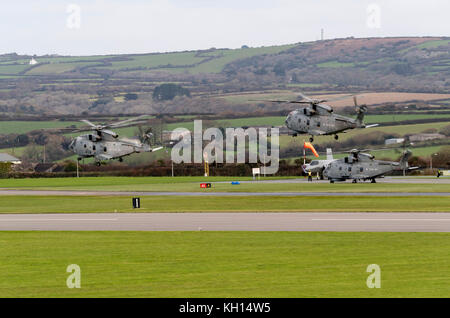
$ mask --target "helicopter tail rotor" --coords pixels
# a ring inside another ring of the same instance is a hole
[[[368,108],[366,104],[360,105],[358,105],[357,98],[354,94],[353,99],[354,105],[357,113],[357,117],[356,120],[359,127],[365,127],[364,123],[363,123],[365,112],[366,112]]]

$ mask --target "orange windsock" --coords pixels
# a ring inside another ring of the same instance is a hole
[[[303,148],[305,148],[310,149],[313,153],[315,157],[319,157],[319,156],[314,147],[310,142],[304,142]]]

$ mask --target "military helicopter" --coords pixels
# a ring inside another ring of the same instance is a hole
[[[408,160],[411,156],[411,151],[409,150],[404,151],[399,162],[375,160],[373,155],[363,152],[364,150],[352,149],[354,150],[349,151],[349,155],[341,159],[334,160],[327,165],[324,171],[324,176],[330,180],[330,184],[336,181],[344,181],[351,178],[353,183],[357,183],[360,180],[371,180],[372,183],[376,183],[375,179],[396,170],[409,170],[418,169],[418,167],[408,167]]]
[[[322,181],[324,179],[323,172],[325,169],[332,161],[336,160],[338,160],[333,158],[332,149],[330,148],[325,149],[327,150],[326,159],[324,160],[313,160],[308,164],[305,163],[302,167],[305,172],[318,173],[319,176]]]
[[[313,136],[322,135],[333,135],[336,140],[338,139],[338,133],[351,129],[358,128],[368,128],[377,126],[379,124],[367,125],[363,123],[364,114],[367,110],[367,106],[363,105],[359,106],[355,95],[348,95],[330,99],[312,99],[300,93],[302,100],[298,101],[278,100],[270,100],[269,102],[285,103],[302,104],[306,104],[307,106],[291,111],[288,115],[285,121],[286,127],[293,132],[292,135],[297,137],[297,134],[310,134],[310,142],[315,141]],[[331,106],[324,104],[326,102],[342,100],[353,96],[354,103],[357,113],[356,119],[336,114],[334,114]]]
[[[120,128],[138,125],[146,123],[143,119],[145,115],[105,125],[96,125],[88,120],[80,120],[91,127],[74,130],[76,132],[91,131],[91,133],[76,137],[70,144],[68,148],[73,150],[78,156],[78,161],[84,158],[94,157],[97,166],[99,166],[103,160],[108,160],[117,159],[122,163],[123,157],[134,153],[147,152],[153,152],[162,149],[162,147],[152,148],[150,144],[150,140],[152,136],[151,129],[143,132],[140,125],[139,128],[141,135],[139,138],[119,138],[118,134],[108,129]]]

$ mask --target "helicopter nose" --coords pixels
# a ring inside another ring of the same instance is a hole
[[[71,143],[69,145],[69,149],[74,149],[75,146],[78,138],[74,138],[76,139],[73,139]]]
[[[292,115],[290,114],[286,117],[285,122],[286,125],[289,129],[290,125],[292,119]]]

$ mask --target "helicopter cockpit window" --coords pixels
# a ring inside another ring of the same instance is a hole
[[[107,152],[107,147],[104,147],[104,152]]]
[[[312,161],[310,164],[311,166],[318,165],[318,161]]]
[[[91,142],[93,138],[92,135],[89,135],[88,137]]]
[[[84,148],[88,147],[86,146],[88,145],[84,144]]]
[[[93,150],[95,151],[96,150],[96,146],[94,144],[93,146]]]
[[[363,167],[361,167],[360,170],[360,172],[363,172]]]
[[[348,167],[348,171],[351,172],[352,168],[350,167]]]
[[[317,122],[317,127],[320,127],[320,121]]]

